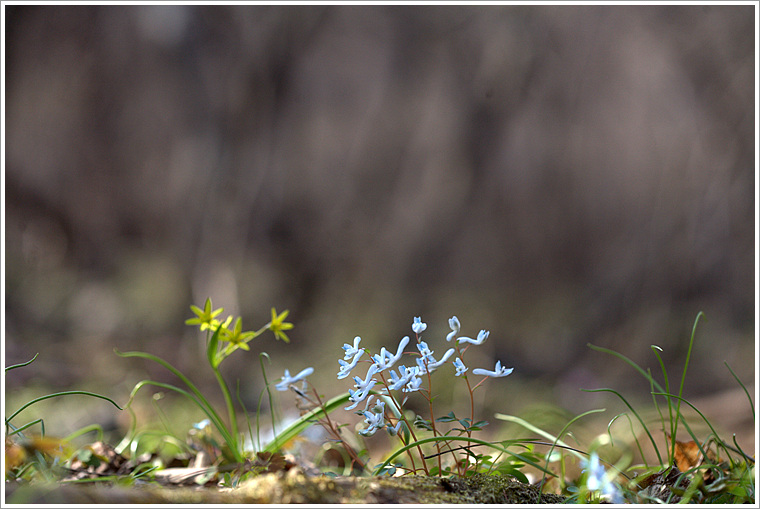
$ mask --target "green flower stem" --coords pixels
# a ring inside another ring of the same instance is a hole
[[[238,432],[236,412],[234,406],[229,390],[218,368],[213,368],[213,370],[224,396],[229,417],[231,434],[237,445]],[[239,447],[235,446],[235,451],[239,451]]]
[[[428,382],[427,391],[427,395],[423,394],[428,403],[431,420],[430,420],[433,436],[441,436],[436,427],[436,421],[433,408],[432,386],[431,375],[430,371],[427,368],[428,363],[427,359],[423,359],[426,369]],[[436,450],[439,454],[437,455],[438,471],[442,472],[441,445],[436,442],[435,444]],[[426,461],[421,449],[418,446],[418,448],[423,466],[428,476],[429,472],[426,466]],[[417,439],[412,432],[412,437],[416,440]],[[419,336],[418,338],[417,337],[419,343]]]
[[[224,397],[229,417],[231,434],[237,445],[238,435],[237,420],[235,408],[228,388],[224,379],[219,370],[219,366],[228,353],[225,354],[226,350],[220,354],[218,350],[219,336],[223,328],[219,325],[210,338],[207,347],[207,358],[217,380]],[[237,446],[233,449],[240,450]],[[238,319],[238,324],[241,322]]]

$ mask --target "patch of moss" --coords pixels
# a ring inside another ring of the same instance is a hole
[[[454,479],[455,482],[462,483],[467,487],[460,492],[471,498],[471,503],[484,504],[490,503],[507,504],[517,504],[560,503],[564,502],[565,497],[553,494],[540,493],[537,486],[521,483],[501,476],[480,474],[475,474],[464,479]]]
[[[327,504],[360,503],[382,504],[390,503],[455,504],[480,504],[489,503],[510,504],[563,503],[565,498],[558,495],[539,493],[538,487],[524,484],[499,476],[478,474],[465,478],[444,478],[417,476],[391,477],[342,477],[338,478],[318,477],[308,477],[296,469],[286,474],[270,474],[252,479],[237,490],[243,498],[260,503],[308,503]]]

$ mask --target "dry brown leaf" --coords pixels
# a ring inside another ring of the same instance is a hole
[[[685,472],[698,466],[702,463],[703,458],[698,445],[694,441],[684,442],[676,441],[675,444],[674,458],[676,465],[680,472]]]

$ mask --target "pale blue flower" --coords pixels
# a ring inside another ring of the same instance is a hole
[[[421,356],[415,360],[419,369],[419,375],[425,374],[429,372],[431,373],[436,369],[445,363],[450,356],[455,353],[455,349],[451,348],[445,352],[443,357],[438,362],[434,357],[432,353],[425,342],[420,342],[417,346]]]
[[[460,327],[460,323],[457,317],[453,315],[453,317],[449,319],[449,325],[452,330],[447,336],[445,340],[450,341],[459,333]]]
[[[209,427],[211,423],[209,419],[205,419],[201,421],[193,424],[193,427],[198,430],[202,431]]]
[[[490,332],[485,330],[481,330],[478,335],[476,340],[468,337],[459,337],[457,340],[458,343],[467,342],[475,345],[479,345],[483,343],[487,338]]]
[[[422,379],[418,376],[414,375],[411,379],[407,385],[401,390],[404,392],[417,392],[420,388],[422,383]]]
[[[455,353],[455,348],[451,348],[446,351],[441,359],[437,361],[431,356],[433,362],[427,364],[427,371],[431,372],[439,367],[445,363],[449,357]]]
[[[372,358],[375,362],[378,372],[384,371],[386,369],[390,368],[400,359],[403,354],[403,349],[409,344],[410,338],[406,335],[400,342],[395,355],[393,355],[384,348],[383,346],[380,353],[373,356]]]
[[[342,348],[345,350],[344,360],[348,360],[357,355],[357,352],[364,351],[359,349],[359,344],[361,340],[360,336],[355,336],[353,346],[348,344],[344,344]]]
[[[303,370],[293,377],[291,377],[288,369],[285,369],[284,374],[279,383],[275,386],[278,391],[287,391],[290,385],[302,380],[306,377],[310,375],[314,372],[314,368],[310,367]]]
[[[385,402],[381,401],[374,409],[373,413],[365,410],[363,414],[365,417],[365,422],[370,426],[367,428],[358,432],[365,436],[373,436],[377,430],[385,426],[384,417],[384,411]]]
[[[412,368],[407,368],[403,364],[399,368],[400,377],[394,370],[390,370],[391,379],[388,387],[392,390],[398,390],[403,388],[416,374],[418,370],[416,366]]]
[[[624,500],[615,484],[611,481],[610,477],[605,471],[596,452],[592,452],[588,460],[583,460],[588,476],[586,482],[587,488],[591,491],[600,491],[604,497],[609,498],[613,504],[623,504]]]
[[[419,350],[421,358],[425,359],[429,362],[435,362],[433,355],[434,352],[430,350],[426,342],[420,341],[417,345],[417,349]]]
[[[416,334],[420,334],[422,332],[427,329],[427,324],[421,321],[421,317],[415,317],[413,321],[412,328],[412,329]]]
[[[456,369],[456,373],[455,376],[460,376],[464,374],[468,369],[463,363],[461,359],[458,356],[453,363]]]
[[[369,368],[366,376],[363,380],[357,376],[354,377],[355,387],[360,391],[368,392],[375,385],[376,379],[372,377],[379,371],[376,365],[372,364]]]
[[[351,389],[348,390],[349,394],[349,399],[353,404],[345,408],[346,411],[351,410],[357,406],[360,402],[365,400],[370,393],[371,389],[375,384],[377,380],[372,380],[371,384],[365,389],[359,389],[355,391]]]
[[[403,374],[401,377],[397,374],[395,370],[390,370],[390,375],[389,386],[391,390],[395,390],[394,385],[396,384],[403,379]],[[399,371],[405,366],[401,365]]]
[[[387,367],[388,359],[393,356],[387,351],[385,347],[382,347],[380,352],[372,356],[372,360],[375,361],[373,365],[377,367],[379,371],[384,371]]]
[[[345,408],[346,411],[351,410],[357,406],[366,396],[362,391],[355,391],[351,389],[348,390],[349,396],[349,400],[354,403]]]
[[[363,380],[357,376],[354,377],[356,391],[349,389],[349,400],[353,402],[353,405],[345,408],[345,410],[350,410],[356,407],[358,403],[362,401],[367,397],[377,381],[373,376],[378,372],[378,367],[374,364],[369,367],[365,380]]]
[[[592,452],[588,460],[584,460],[588,474],[587,482],[586,483],[589,490],[595,491],[600,489],[603,479],[605,475],[605,471],[596,452]]]
[[[369,409],[369,407],[372,401],[375,397],[374,395],[370,395],[366,398],[365,402],[365,406],[364,408],[360,413],[362,414]]]
[[[386,425],[386,429],[391,436],[394,436],[398,434],[400,430],[403,421],[399,419],[396,424],[395,426],[391,426],[388,424]]]
[[[338,361],[341,366],[337,376],[338,379],[342,379],[347,377],[350,373],[353,368],[356,367],[358,361],[360,357],[364,354],[364,350],[358,350],[352,359],[350,363],[342,359]]]
[[[514,368],[508,368],[502,367],[500,361],[497,361],[495,365],[495,371],[489,371],[484,369],[478,368],[473,369],[472,373],[475,375],[482,375],[492,377],[503,377],[508,375],[512,372]]]
[[[370,394],[367,398],[365,394],[365,400],[364,398],[365,404],[364,408],[362,411],[358,411],[355,413],[360,414],[364,414],[364,412],[366,412],[370,405],[372,400],[373,400],[374,396]],[[354,408],[361,400],[356,402],[350,407],[346,408],[346,410],[348,410]],[[349,394],[353,394],[355,392],[350,390],[349,389]]]

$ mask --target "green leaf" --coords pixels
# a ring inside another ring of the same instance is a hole
[[[526,476],[518,469],[513,467],[506,462],[506,469],[503,464],[496,468],[496,471],[500,472],[503,476],[512,476],[520,482],[526,484],[530,484],[530,482]]]
[[[453,411],[452,411],[446,416],[437,418],[435,422],[452,422],[458,420],[455,415]]]
[[[223,327],[219,326],[209,340],[207,347],[207,357],[210,364],[215,370],[218,367],[222,360],[221,356],[219,354],[218,349],[219,335]]]
[[[415,428],[420,429],[424,429],[428,431],[432,431],[432,426],[430,422],[430,421],[424,419],[419,415],[417,415],[413,424]]]

